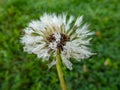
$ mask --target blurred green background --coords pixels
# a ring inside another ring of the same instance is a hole
[[[63,67],[64,76],[69,90],[120,90],[120,1],[118,0],[0,0],[0,90],[60,90],[60,86],[55,66],[49,70],[47,66],[47,62],[43,62],[39,59],[36,58],[36,55],[31,55],[23,52],[23,47],[20,42],[20,38],[22,35],[23,30],[31,20],[38,19],[45,12],[50,13],[54,12],[58,14],[65,12],[76,17],[84,14],[84,22],[88,22],[90,25],[89,29],[95,32],[94,38],[91,43],[92,43],[91,47],[93,51],[98,54],[87,60],[83,60],[80,62],[73,60],[73,69],[74,70],[70,71]]]

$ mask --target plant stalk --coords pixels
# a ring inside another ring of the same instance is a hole
[[[56,61],[56,66],[58,75],[60,82],[60,83],[62,90],[67,90],[66,85],[64,80],[61,66],[61,61],[60,52],[61,51],[57,50]]]

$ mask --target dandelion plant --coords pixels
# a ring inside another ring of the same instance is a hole
[[[48,61],[52,55],[53,59],[48,65],[49,69],[50,68],[54,65],[56,65],[57,70],[59,79],[60,79],[60,83],[62,90],[67,90],[67,89],[63,76],[62,70],[61,68],[62,64],[66,66],[67,69],[72,70],[72,64],[70,60],[70,58],[74,58],[75,60],[79,61],[82,59],[88,58],[95,53],[91,53],[91,52],[88,46],[90,45],[91,36],[94,33],[89,30],[88,29],[88,25],[86,24],[82,25],[82,16],[80,16],[75,20],[76,19],[72,16],[68,16],[67,14],[55,15],[57,14],[48,14],[46,13],[41,16],[39,20],[34,20],[28,24],[28,26],[24,29],[24,33],[25,33],[21,39],[21,41],[24,46],[24,51],[32,54],[36,54],[38,58],[42,58],[43,61]]]

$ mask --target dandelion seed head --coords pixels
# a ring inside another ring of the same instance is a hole
[[[76,19],[75,24],[74,22],[74,18],[73,16],[69,16],[69,18],[67,18],[67,14],[58,15],[54,14],[49,14],[45,13],[44,15],[40,17],[40,20],[35,20],[29,23],[27,27],[24,30],[25,33],[21,39],[21,42],[24,46],[24,51],[30,53],[36,54],[38,58],[42,58],[44,60],[42,61],[48,60],[52,55],[54,59],[56,56],[56,51],[58,50],[60,51],[60,55],[63,63],[69,70],[72,70],[72,64],[70,60],[70,58],[74,58],[78,61],[80,61],[82,59],[88,58],[93,54],[89,48],[88,46],[90,45],[90,40],[92,39],[93,31],[92,33],[89,29],[88,31],[88,25],[86,24],[82,26],[82,21],[83,17],[81,16]],[[55,63],[56,65],[56,60],[54,60],[47,66],[52,67]]]

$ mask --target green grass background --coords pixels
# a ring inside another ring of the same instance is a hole
[[[55,66],[49,70],[47,66],[47,62],[42,62],[41,59],[36,58],[36,55],[31,55],[23,52],[23,47],[20,42],[20,38],[22,35],[23,30],[31,20],[38,19],[45,12],[50,13],[54,12],[58,14],[65,12],[69,15],[74,15],[76,18],[81,15],[84,15],[84,22],[88,22],[90,25],[89,29],[97,33],[93,36],[94,38],[91,43],[92,43],[91,47],[93,51],[98,54],[87,60],[83,60],[80,62],[73,60],[73,70],[71,71],[68,70],[63,66],[64,77],[67,84],[68,90],[120,90],[120,1],[118,0],[0,0],[0,90],[61,90],[60,87],[58,78]]]

